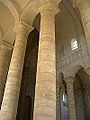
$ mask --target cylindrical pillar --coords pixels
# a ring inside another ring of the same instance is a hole
[[[40,33],[39,49],[38,54],[37,72],[36,81],[35,97],[34,112],[34,119],[32,120],[56,120],[56,67],[55,50],[55,16],[58,12],[59,10],[56,4],[51,2],[48,2],[39,7],[39,9],[41,16]]]
[[[19,92],[20,92],[21,79],[22,75],[23,67],[25,52],[27,42],[27,38],[30,31],[32,31],[32,27],[31,27],[28,25],[22,22],[20,22],[20,24],[19,22],[15,28],[16,35],[16,39],[14,48],[11,61],[8,74],[7,79],[5,90],[4,96],[1,109],[1,114],[0,119],[3,120],[15,120],[16,116],[17,109],[18,105]]]
[[[80,12],[80,13],[82,20],[83,25],[85,33],[87,46],[88,48],[89,56],[90,58],[90,0],[76,0],[76,3]]]
[[[62,74],[59,73],[59,75],[57,75],[56,84],[56,120],[61,120],[61,106],[62,92]]]
[[[61,93],[60,88],[57,88],[56,93],[56,120],[61,120],[61,98],[60,100],[61,96]]]
[[[68,105],[68,114],[69,120],[76,120],[76,115],[75,104],[74,93],[73,86],[74,78],[72,77],[69,77],[65,78],[65,79],[67,86],[67,91]]]
[[[2,102],[4,88],[6,80],[8,70],[11,57],[12,50],[12,46],[9,45],[3,42],[1,42],[0,45],[0,106]]]

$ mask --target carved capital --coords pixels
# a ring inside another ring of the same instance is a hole
[[[24,21],[20,21],[14,28],[14,30],[16,33],[17,34],[18,34],[23,31],[24,31],[24,32],[29,34],[33,29],[33,27],[29,25],[28,24],[23,22]]]
[[[75,78],[71,76],[64,78],[64,79],[67,84],[71,83],[69,84],[73,84],[75,80]]]
[[[52,11],[52,12],[55,16],[60,10],[55,2],[55,1],[48,0],[46,1],[41,3],[38,7],[39,12],[42,13],[48,10],[48,12],[51,11]]]

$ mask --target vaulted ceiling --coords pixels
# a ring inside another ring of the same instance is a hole
[[[14,27],[18,22],[21,18],[24,22],[26,22],[31,25],[33,24],[35,28],[39,31],[40,22],[39,24],[40,16],[38,14],[37,8],[37,4],[38,4],[42,1],[49,1],[47,0],[0,0],[0,36],[2,35],[2,38],[0,37],[0,40],[2,40],[10,44],[13,44],[13,42],[15,39],[15,34],[13,30]],[[81,29],[80,19],[77,14],[75,9],[73,8],[71,0],[63,0],[60,2],[61,0],[55,0],[56,3],[59,4],[60,12],[56,17],[56,40],[59,45],[61,44],[61,40],[62,42],[64,38],[66,42],[74,37],[75,37],[77,31],[76,30],[77,26]],[[58,51],[61,51],[60,47],[58,45],[57,47]],[[35,16],[37,15],[37,17]]]

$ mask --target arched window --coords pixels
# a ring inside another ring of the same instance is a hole
[[[63,101],[63,105],[66,106],[67,106],[67,97],[66,93],[63,93],[63,99],[62,97]]]
[[[65,94],[63,94],[63,102],[65,102]]]
[[[76,39],[75,38],[71,40],[71,49],[74,50],[78,48],[78,43]]]

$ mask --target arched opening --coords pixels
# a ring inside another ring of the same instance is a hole
[[[89,120],[90,118],[90,84],[89,77],[86,72],[85,72],[83,68],[82,68],[80,69],[79,69],[77,73],[76,73],[74,85],[74,89],[75,99],[76,113],[76,119],[79,120]]]
[[[21,87],[20,91],[19,100],[17,114],[16,120],[33,120],[33,116],[34,102],[35,91],[36,77],[37,62],[38,50],[39,34],[37,30],[35,29],[29,34],[28,38],[26,50],[25,57],[23,72],[22,79]]]
[[[62,86],[60,92],[60,100],[61,114],[61,120],[68,120],[68,111],[67,98],[67,89],[66,84],[63,78],[62,79]]]

